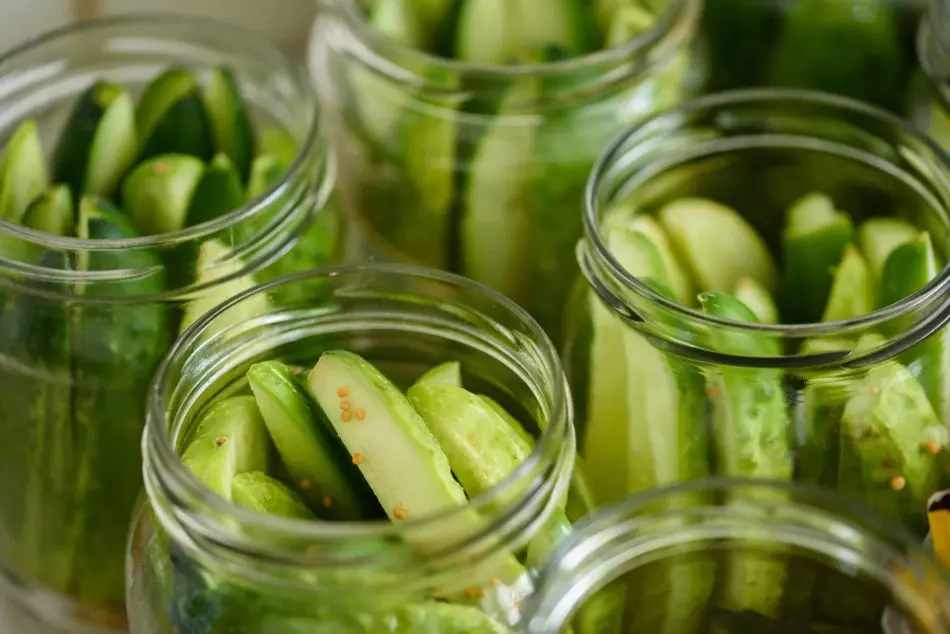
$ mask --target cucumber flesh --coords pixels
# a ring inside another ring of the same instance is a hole
[[[195,432],[181,458],[182,464],[215,493],[228,500],[232,500],[232,484],[234,476],[240,473],[268,471],[269,440],[263,419],[252,396],[236,396],[215,403],[203,414]]]
[[[487,65],[506,65],[518,59],[520,29],[517,23],[518,16],[514,3],[509,0],[467,0],[463,4],[459,18],[455,40],[455,51],[454,56],[457,60]]]
[[[209,240],[200,246],[195,266],[195,280],[200,283],[204,280],[231,278],[225,282],[221,282],[186,304],[179,332],[182,333],[190,326],[221,303],[256,286],[253,275],[249,274],[240,275],[244,265],[231,250],[219,240]],[[217,318],[208,334],[221,331],[267,313],[270,307],[270,303],[267,297],[261,294],[256,294]]]
[[[869,267],[860,253],[854,245],[848,245],[845,249],[842,260],[834,274],[834,278],[827,305],[822,316],[823,322],[842,321],[857,318],[873,311],[875,293]]]
[[[507,424],[513,434],[521,445],[521,451],[529,454],[534,450],[535,440],[513,416],[503,407],[496,401],[485,395],[479,395],[480,399],[498,414],[501,419]]]
[[[623,220],[624,224],[631,230],[642,233],[656,249],[668,278],[669,286],[674,293],[676,299],[682,304],[688,306],[696,306],[696,288],[686,269],[675,254],[666,233],[654,217],[644,214],[635,214]]]
[[[461,365],[458,361],[448,361],[433,367],[417,379],[416,384],[438,384],[449,385],[457,387],[462,387]]]
[[[235,474],[231,481],[231,499],[239,506],[261,513],[284,517],[302,519],[314,519],[313,513],[300,500],[293,491],[280,482],[261,472],[255,471]]]
[[[280,164],[286,169],[290,167],[296,159],[298,154],[298,146],[296,141],[287,130],[281,127],[274,127],[265,129],[261,132],[258,144],[259,148],[258,156],[270,154],[276,157]]]
[[[819,320],[830,295],[833,279],[833,270],[841,260],[845,249],[854,235],[853,223],[847,214],[837,211],[831,198],[823,194],[812,193],[797,201],[789,210],[782,238],[785,263],[783,291],[788,303],[783,307],[789,318],[799,322],[814,322]]]
[[[183,155],[169,155],[155,157],[139,164],[126,179],[122,193],[122,206],[142,233],[153,235],[173,232],[184,228],[191,201],[205,171],[205,164],[195,157]]]
[[[738,283],[735,290],[735,297],[744,304],[753,312],[760,323],[769,324],[776,324],[779,320],[778,310],[770,294],[752,278],[742,278]]]
[[[770,292],[774,292],[776,285],[776,267],[769,249],[753,227],[739,214],[734,210],[711,200],[695,198],[683,198],[667,204],[659,211],[659,220],[701,291],[732,292],[739,280],[745,277],[753,279]]]
[[[283,175],[285,171],[281,161],[277,156],[268,154],[262,154],[254,159],[251,169],[248,185],[248,198],[252,200],[261,196],[277,183]]]
[[[71,192],[67,184],[53,186],[33,201],[24,214],[22,224],[26,227],[57,236],[74,236],[76,222]]]
[[[226,155],[235,167],[242,183],[249,177],[251,164],[255,154],[255,137],[247,106],[232,69],[223,66],[213,69],[204,90],[204,104],[207,112],[217,151]]]
[[[8,142],[0,159],[0,219],[16,223],[20,221],[30,203],[46,189],[49,184],[49,177],[36,123],[31,120],[26,120],[19,125]]]
[[[180,68],[168,68],[149,83],[142,92],[135,110],[136,125],[141,143],[139,161],[163,154],[183,154],[193,156],[203,161],[211,160],[214,146],[211,125],[208,119],[197,81],[190,71]]]
[[[918,235],[919,231],[914,225],[903,219],[892,217],[875,217],[864,221],[859,227],[857,232],[858,246],[866,259],[875,283],[879,283],[887,257],[898,246],[912,240]]]
[[[213,220],[238,209],[245,201],[245,194],[241,181],[241,177],[230,159],[224,154],[217,154],[208,165],[194,190],[186,215],[186,225],[192,226]]]
[[[305,388],[288,367],[277,361],[267,361],[251,365],[246,376],[270,436],[294,484],[294,488],[319,515],[338,520],[359,520],[373,515],[375,504],[366,504],[365,499],[373,499],[359,472],[347,457],[346,449],[340,444],[323,412],[315,406]]]

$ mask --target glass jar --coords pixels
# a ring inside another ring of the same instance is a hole
[[[180,634],[202,632],[332,633],[392,632],[477,634],[486,631],[485,622],[454,621],[453,630],[432,611],[431,596],[449,597],[481,608],[502,625],[518,622],[521,599],[532,587],[530,543],[525,568],[529,573],[515,578],[497,571],[500,557],[519,552],[549,525],[545,522],[567,495],[565,513],[570,522],[590,509],[572,480],[575,446],[567,384],[553,345],[524,311],[493,291],[454,275],[399,265],[366,264],[315,271],[275,281],[243,294],[214,311],[180,340],[158,371],[152,391],[144,440],[144,468],[148,504],[139,514],[130,539],[128,594],[133,634]],[[181,446],[209,400],[246,390],[245,371],[256,361],[273,359],[308,368],[327,349],[345,349],[364,357],[403,390],[426,369],[448,360],[460,361],[467,389],[489,395],[511,412],[538,439],[532,456],[496,487],[471,498],[469,506],[398,523],[375,520],[340,522],[287,519],[246,511],[213,494],[180,463]],[[286,287],[297,287],[299,300],[246,321],[247,306]],[[467,522],[473,508],[485,522]]]
[[[311,70],[334,119],[340,166],[341,202],[355,223],[352,257],[356,260],[369,256],[450,270],[495,288],[527,309],[554,338],[558,330],[563,301],[577,272],[571,249],[582,233],[577,205],[591,165],[618,128],[638,121],[654,111],[676,104],[700,87],[702,58],[692,50],[702,0],[672,0],[652,28],[621,46],[573,59],[542,64],[503,67],[474,65],[410,50],[382,36],[368,25],[357,0],[331,0],[326,13],[317,20],[311,44]]]
[[[45,622],[52,631],[84,632],[83,626],[124,629],[124,544],[141,481],[140,440],[145,417],[145,392],[156,366],[182,327],[209,307],[260,280],[325,262],[333,253],[321,241],[332,242],[335,219],[323,213],[332,185],[332,171],[313,92],[304,71],[267,43],[238,29],[202,19],[146,16],[86,22],[38,38],[0,59],[0,139],[5,139],[23,118],[34,118],[46,147],[56,138],[76,97],[98,78],[113,80],[137,90],[170,63],[199,68],[226,61],[233,69],[257,120],[282,127],[299,143],[298,157],[280,180],[262,196],[217,219],[178,232],[133,239],[86,240],[53,236],[0,220],[0,416],[0,597],[10,605],[0,608],[0,618],[17,619],[9,631],[34,632]]]
[[[810,92],[755,90],[712,95],[653,118],[614,141],[592,173],[586,196],[585,237],[578,244],[578,257],[584,278],[570,304],[571,322],[564,351],[577,411],[578,444],[590,487],[600,503],[609,503],[646,489],[713,475],[800,481],[836,489],[904,522],[924,538],[927,498],[946,482],[947,426],[950,422],[944,357],[950,277],[944,269],[918,292],[886,307],[817,323],[817,317],[783,325],[772,320],[718,316],[696,299],[700,290],[730,293],[740,285],[715,288],[693,276],[676,302],[650,281],[631,275],[608,233],[630,222],[651,223],[658,235],[669,228],[662,211],[672,201],[706,199],[735,211],[774,254],[783,243],[787,209],[811,193],[825,194],[833,208],[852,215],[847,240],[856,245],[866,218],[895,216],[910,222],[908,240],[928,230],[936,256],[947,262],[950,191],[949,157],[914,128],[890,114],[844,98]],[[726,258],[732,248],[752,259],[751,250],[718,235],[712,222],[701,240]],[[876,270],[869,263],[852,287],[877,299]],[[780,306],[789,315],[810,298],[786,291]],[[774,271],[773,287],[786,289],[788,268]],[[809,260],[824,248],[802,244]],[[835,270],[841,260],[836,257],[822,272]]]
[[[918,76],[912,100],[912,118],[938,142],[945,148],[950,148],[950,3],[945,0],[931,0],[928,15],[921,21],[918,36],[918,55],[922,69]]]
[[[908,535],[864,508],[828,492],[809,487],[744,480],[714,479],[655,490],[627,499],[590,517],[562,544],[541,573],[536,592],[525,605],[524,634],[562,634],[570,623],[577,632],[593,625],[626,624],[626,630],[593,629],[589,631],[624,631],[633,634],[720,632],[860,632],[866,634],[934,634],[950,632],[950,578]]]

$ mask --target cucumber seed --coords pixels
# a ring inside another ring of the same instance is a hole
[[[344,386],[340,386],[337,390],[337,394],[340,398],[344,398],[349,394],[348,389]]]
[[[342,419],[345,423],[346,422],[350,421],[352,417],[352,413],[348,410],[343,410],[341,414],[341,421]]]
[[[359,420],[364,420],[365,416],[365,411],[361,408],[357,408],[355,411],[355,417]]]
[[[361,465],[364,459],[362,455],[363,454],[357,453],[352,456],[352,461],[354,465]]]
[[[224,445],[228,442],[228,437],[224,436],[220,436],[216,438],[215,437],[214,444],[216,447],[220,447]]]
[[[406,509],[400,505],[396,507],[393,511],[393,517],[398,520],[403,520],[407,517],[408,513]]]
[[[299,485],[302,490],[310,490],[312,486],[312,483],[310,479],[305,478],[300,481]]]
[[[333,500],[331,496],[329,495],[325,495],[322,500],[323,507],[329,509],[332,505]]]
[[[901,476],[895,476],[891,479],[890,484],[891,488],[895,491],[900,491],[904,489],[906,485],[906,479]]]
[[[932,455],[937,455],[941,448],[939,443],[935,440],[931,440],[923,444],[924,450],[928,453]]]
[[[472,599],[481,597],[484,595],[484,591],[479,588],[472,587],[466,590],[466,595]]]
[[[346,410],[350,409],[350,405],[349,401],[344,399],[340,401],[339,405],[342,410]]]

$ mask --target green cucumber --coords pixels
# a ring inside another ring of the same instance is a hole
[[[777,307],[768,291],[752,278],[741,278],[737,284],[735,290],[735,297],[753,312],[760,323],[769,324],[775,324],[779,322],[779,315]]]
[[[449,361],[435,366],[426,372],[417,379],[416,384],[424,384],[428,383],[449,385],[458,387],[462,387],[461,364],[457,361]]]
[[[267,154],[263,154],[256,157],[252,164],[247,190],[248,198],[252,200],[261,196],[270,190],[281,178],[286,171],[282,161],[275,155]]]
[[[493,66],[506,65],[517,60],[520,32],[517,22],[516,4],[508,0],[467,0],[463,4],[460,13],[455,37],[453,57],[461,61]]]
[[[776,267],[769,249],[754,228],[735,210],[708,199],[682,198],[667,204],[659,211],[659,220],[700,290],[710,292],[732,292],[739,280],[747,277],[753,279],[770,292],[774,292],[776,287]]]
[[[532,230],[527,206],[525,181],[531,166],[537,127],[530,119],[526,120],[507,113],[538,95],[538,81],[530,79],[516,83],[503,98],[498,115],[485,131],[476,148],[470,167],[463,199],[461,226],[461,252],[462,270],[468,277],[485,284],[511,297],[518,298],[523,291],[524,276],[512,274],[527,267],[532,254],[530,248]]]
[[[371,364],[355,354],[343,351],[328,351],[323,354],[308,376],[310,391],[331,422],[338,436],[359,465],[360,470],[390,518],[398,521],[427,516],[466,504],[467,500],[463,489],[453,478],[448,459],[424,421],[401,392]],[[340,414],[340,400],[348,399],[351,411],[362,410],[363,421],[355,415],[350,421],[342,421]]]
[[[245,195],[240,175],[227,155],[218,153],[209,163],[194,190],[186,215],[186,225],[192,226],[213,220],[234,211],[245,203]]]
[[[509,412],[496,401],[485,395],[479,395],[479,398],[483,400],[489,407],[495,411],[508,426],[520,443],[522,448],[521,451],[529,453],[534,450],[535,439],[524,428]],[[423,382],[421,378],[419,382]]]
[[[608,48],[620,46],[649,31],[657,22],[658,16],[654,11],[637,3],[619,5],[612,15],[606,33],[604,46]]]
[[[919,234],[919,229],[909,222],[900,218],[890,217],[875,217],[862,222],[857,231],[857,239],[859,248],[867,261],[875,284],[879,284],[884,265],[890,253],[898,246],[914,239]]]
[[[195,264],[195,280],[200,283],[205,280],[228,279],[215,284],[214,288],[206,291],[197,297],[187,302],[179,329],[180,334],[199,319],[225,301],[256,286],[255,277],[249,273],[241,274],[246,265],[224,244],[218,240],[210,240],[200,245]],[[247,299],[238,306],[233,307],[214,321],[211,329],[205,336],[266,314],[270,307],[270,302],[265,295],[259,293]]]
[[[813,193],[800,199],[789,209],[782,237],[784,258],[783,294],[787,301],[783,309],[788,318],[796,322],[807,323],[818,321],[828,301],[833,281],[833,270],[839,263],[854,234],[854,226],[849,216],[835,209],[832,199],[825,194]]]
[[[915,238],[891,251],[884,265],[880,283],[880,295],[882,306],[895,303],[913,295],[922,289],[941,273],[944,267],[934,249],[929,233],[923,232]],[[929,339],[912,348],[902,355],[902,360],[917,377],[924,388],[939,419],[943,421],[950,421],[950,331],[946,327],[931,335]]]
[[[140,231],[148,235],[168,233],[182,229],[185,225],[189,208],[193,197],[205,171],[205,164],[195,157],[184,155],[165,155],[152,158],[141,163],[134,169],[125,181],[122,188],[122,205]]]
[[[30,203],[48,187],[49,181],[43,150],[36,123],[31,120],[26,120],[19,125],[9,140],[0,158],[0,219],[15,223],[19,222]]]
[[[52,186],[33,201],[27,209],[22,219],[22,224],[29,228],[56,236],[72,236],[75,232],[76,221],[71,192],[68,185],[63,184]]]
[[[358,470],[352,463],[322,410],[315,405],[303,386],[286,365],[274,360],[251,365],[246,376],[270,436],[294,484],[294,488],[317,514],[339,520],[357,520],[374,516],[378,510],[374,502],[370,505],[365,500],[373,498]],[[338,409],[337,417],[344,411]]]
[[[834,273],[833,284],[822,317],[823,322],[843,321],[858,318],[873,311],[875,293],[869,267],[855,246],[848,244],[845,249],[840,263]]]
[[[280,482],[260,471],[236,473],[231,480],[231,498],[236,505],[261,513],[284,517],[302,519],[313,519],[313,513],[300,500],[293,491]]]
[[[242,183],[249,177],[251,164],[255,154],[255,136],[247,105],[242,95],[235,75],[232,69],[225,66],[221,66],[212,70],[203,92],[203,100],[207,113],[217,152],[225,154],[235,167]]]
[[[712,410],[712,427],[718,471],[722,476],[790,480],[793,470],[789,420],[781,371],[723,365],[707,369],[707,392]],[[787,573],[783,564],[759,559],[739,553],[730,556],[723,591],[723,608],[738,611],[753,610],[767,616],[776,616],[784,590]],[[726,354],[758,357],[779,355],[779,343],[767,335],[719,328],[711,330],[709,344],[711,348]],[[757,323],[756,315],[737,299],[725,293],[702,293],[699,298],[703,311],[713,316],[734,321]],[[745,498],[737,496],[732,503],[742,505]]]
[[[73,366],[73,414],[77,447],[74,501],[76,510],[68,544],[76,551],[76,594],[83,603],[112,606],[121,610],[124,594],[124,545],[127,525],[141,488],[141,461],[140,448],[147,388],[159,361],[171,343],[173,332],[166,307],[156,301],[79,302],[70,322]],[[138,274],[107,283],[89,282],[79,288],[84,299],[146,298],[167,291],[165,270],[157,254],[146,246],[133,249],[85,250],[77,260],[82,271],[134,270]],[[76,237],[88,240],[122,240],[139,236],[123,213],[101,198],[85,196],[79,200]]]
[[[210,489],[226,500],[232,500],[232,490],[233,478],[238,474],[258,471],[267,473],[269,464],[269,442],[266,425],[253,396],[236,396],[213,403],[202,415],[193,434],[181,456],[181,463]]]
[[[208,119],[197,80],[191,71],[181,68],[168,68],[156,77],[144,88],[135,110],[135,118],[141,144],[140,161],[162,154],[181,154],[193,156],[203,161],[211,160],[214,149],[212,126]]]
[[[256,156],[273,155],[284,169],[289,168],[297,158],[299,151],[297,142],[291,134],[283,127],[272,127],[261,131],[258,143],[259,150]]]
[[[52,170],[54,181],[67,183],[77,198],[84,194],[113,197],[121,180],[133,166],[139,151],[133,100],[128,90],[117,84],[100,81],[89,87],[74,104],[70,117],[62,131],[52,157]]]
[[[618,214],[621,221],[630,229],[644,234],[657,251],[668,279],[668,285],[674,293],[678,302],[687,306],[692,306],[696,304],[696,289],[693,281],[683,265],[675,254],[666,233],[654,217],[644,214],[636,214],[632,215]],[[608,220],[607,222],[611,227],[614,220]]]

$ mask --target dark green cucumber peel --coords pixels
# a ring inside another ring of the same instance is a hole
[[[186,214],[186,226],[193,226],[210,221],[236,210],[245,203],[245,194],[240,175],[227,155],[219,153],[208,164],[192,195]]]
[[[270,435],[292,480],[293,488],[318,515],[332,519],[355,521],[379,516],[379,507],[356,466],[348,459],[345,447],[341,444],[323,410],[315,404],[303,384],[286,365],[274,360],[255,364],[249,368],[246,376]]]
[[[61,134],[52,158],[53,180],[68,184],[77,200],[85,194],[107,197],[113,196],[121,181],[132,167],[139,151],[133,100],[128,90],[117,84],[101,81],[92,85],[79,97]]]
[[[162,155],[139,163],[125,181],[122,190],[122,207],[143,234],[152,235],[174,232],[184,228],[194,194],[205,172],[205,164],[195,157],[184,155]]]
[[[118,545],[124,543],[129,519],[140,489],[140,447],[145,395],[155,367],[171,342],[172,330],[165,307],[157,303],[82,304],[75,310],[70,324],[73,365],[73,412],[78,452],[74,499],[76,512],[70,530],[69,545],[76,553],[76,595],[85,603],[122,608],[124,596],[124,552]],[[137,277],[109,284],[89,283],[82,288],[87,298],[147,296],[165,291],[165,272],[156,254],[144,248],[88,252],[80,260],[81,269],[89,271],[132,269],[143,272]],[[121,212],[99,197],[84,197],[80,202],[76,235],[83,239],[124,239],[139,235]]]
[[[233,70],[223,66],[214,69],[211,73],[203,92],[203,98],[217,151],[226,155],[235,166],[241,182],[246,182],[250,173],[251,163],[255,155],[256,141],[247,105],[241,92]]]
[[[198,82],[191,71],[181,68],[168,68],[150,82],[143,91],[136,106],[135,117],[141,143],[139,162],[163,154],[181,154],[193,156],[203,161],[211,160],[214,150],[214,145],[211,124],[206,113]]]

